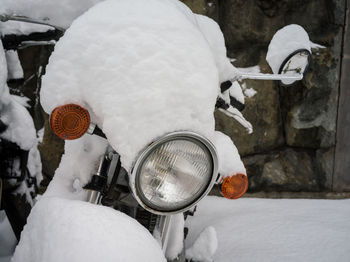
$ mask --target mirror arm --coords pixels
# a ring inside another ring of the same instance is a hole
[[[234,81],[247,79],[260,80],[291,80],[298,81],[303,79],[303,75],[301,74],[296,75],[292,76],[285,75],[279,74],[272,74],[254,73],[241,73],[229,81],[235,82]]]

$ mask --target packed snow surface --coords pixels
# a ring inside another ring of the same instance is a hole
[[[55,173],[55,175],[49,185],[44,195],[49,196],[60,197],[68,199],[86,200],[87,196],[87,192],[81,188],[90,181],[91,177],[97,170],[98,161],[101,155],[104,154],[107,146],[107,141],[104,139],[97,136],[83,136],[82,138],[70,141],[66,141],[63,155],[62,156],[61,162]]]
[[[284,27],[276,32],[271,41],[269,45],[267,54],[266,59],[272,69],[273,73],[277,74],[282,63],[290,54],[299,49],[307,49],[311,54],[311,45],[313,44],[310,40],[308,35],[304,28],[299,25],[293,24]]]
[[[15,21],[9,21],[5,22],[0,22],[0,35],[4,36],[7,35],[28,35],[35,32],[38,33],[46,32],[50,30],[53,30],[53,28],[45,25],[41,25],[23,22]],[[0,10],[5,6],[1,5]],[[18,1],[12,1],[12,3],[16,3]]]
[[[210,226],[209,226],[203,230],[190,248],[186,249],[186,258],[191,259],[194,261],[208,262],[212,262],[213,261],[213,257],[217,249],[218,245],[216,231],[214,227]]]
[[[52,24],[63,27],[69,27],[73,20],[77,17],[83,13],[95,4],[103,0],[59,0],[61,1],[53,0],[1,0],[0,10],[0,14],[15,14],[46,21]]]
[[[197,25],[198,25],[200,30],[203,34],[211,49],[218,69],[219,69],[219,78],[221,83],[231,78],[234,74],[238,74],[239,72],[237,68],[233,67],[226,55],[227,51],[225,46],[225,42],[223,34],[218,24],[212,19],[206,16],[196,14],[195,16]]]
[[[27,150],[31,149],[36,143],[36,135],[33,121],[28,111],[20,104],[10,95],[10,103],[3,107],[3,110],[1,110],[1,119],[8,127],[4,132],[0,134],[0,138],[3,138],[7,140],[15,143],[21,147],[22,149]]]
[[[215,197],[207,197],[199,203],[195,216],[188,219],[189,233],[185,246],[190,247],[202,231],[209,226],[213,226],[217,232],[218,244],[218,249],[214,256],[214,261],[219,262],[248,262],[252,261],[281,262],[308,261],[327,262],[331,261],[344,262],[349,261],[350,255],[349,245],[350,241],[350,200],[317,200],[265,199],[250,199],[246,198],[235,200],[231,200]],[[203,242],[204,247],[207,242]]]
[[[229,63],[223,50],[217,58],[213,50],[225,49],[223,38],[219,28],[206,18],[195,16],[184,4],[174,0],[152,0],[148,1],[138,0],[111,0],[97,4],[74,22],[57,44],[48,64],[46,74],[43,78],[41,93],[41,104],[48,114],[56,107],[68,103],[76,103],[88,109],[92,117],[92,121],[102,128],[113,148],[120,153],[123,166],[129,171],[139,152],[152,141],[169,132],[184,130],[194,131],[212,140],[214,132],[214,118],[213,113],[220,82],[232,78],[236,71]],[[209,25],[210,29],[202,33],[201,27]],[[222,40],[209,41],[210,37],[218,37]]]
[[[251,88],[247,88],[245,89],[244,90],[244,94],[246,97],[251,98],[256,95],[257,91],[255,89]]]
[[[18,55],[17,51],[11,50],[7,51],[6,52],[6,57],[8,69],[8,79],[19,79],[23,78],[23,71]]]
[[[227,136],[221,132],[217,131],[216,130],[214,138],[214,144],[217,150],[219,163],[219,172],[222,177],[230,176],[237,174],[246,174],[246,170],[236,147],[230,137]]]
[[[149,232],[135,220],[120,212],[108,207],[94,205],[86,202],[54,198],[42,197],[36,204],[32,210],[28,219],[27,223],[22,232],[20,241],[15,251],[12,262],[55,262],[70,261],[81,262],[85,261],[94,262],[131,261],[129,262],[149,261],[156,262],[160,261],[164,262],[166,261],[159,245]]]

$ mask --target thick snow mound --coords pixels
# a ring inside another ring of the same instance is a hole
[[[7,84],[7,79],[8,75],[6,57],[1,41],[0,42],[0,113],[1,111],[0,117],[1,121],[8,126],[4,132],[0,134],[0,138],[2,138],[15,143],[22,149],[27,150],[31,149],[36,143],[36,135],[33,121],[28,111],[21,104],[17,102],[15,97],[9,94],[9,90]]]
[[[227,51],[226,49],[224,37],[222,32],[218,24],[212,19],[206,16],[195,14],[196,21],[200,29],[208,43],[212,51],[217,67],[219,70],[219,76],[220,82],[224,82],[228,80],[233,78],[233,77],[240,72],[234,67],[232,65],[226,55]]]
[[[202,231],[194,243],[193,246],[186,250],[186,258],[191,259],[194,261],[212,262],[213,260],[213,255],[214,255],[216,251],[218,246],[218,242],[216,232],[214,227],[210,226],[209,226]]]
[[[199,203],[195,216],[190,218],[186,221],[189,227],[189,234],[186,240],[186,246],[192,246],[200,232],[208,226],[213,226],[217,232],[218,242],[218,249],[214,256],[214,261],[221,262],[240,262],[255,261],[278,262],[283,261],[287,262],[306,261],[328,262],[330,261],[345,262],[349,261],[350,253],[349,243],[350,239],[350,200],[331,200],[279,199],[252,199],[242,198],[235,201],[217,197],[207,197]]]
[[[236,147],[231,139],[226,135],[221,132],[217,131],[216,130],[213,141],[215,146],[217,150],[219,162],[219,172],[222,177],[226,177],[232,175],[238,174],[238,173],[246,175],[246,170]]]
[[[271,41],[269,45],[267,54],[266,59],[270,66],[273,72],[277,74],[282,63],[290,54],[299,49],[307,49],[311,54],[311,46],[312,42],[311,42],[307,33],[304,28],[299,25],[292,24],[287,26],[286,26],[276,32]]]
[[[219,70],[210,46],[200,30],[192,12],[178,1],[166,0],[110,0],[96,5],[75,21],[57,44],[54,52],[51,57],[42,83],[41,96],[41,104],[48,114],[56,107],[68,103],[76,103],[88,109],[94,122],[102,128],[112,146],[120,153],[123,166],[129,171],[138,153],[153,140],[167,133],[182,130],[190,130],[201,134],[211,139],[214,132],[214,118],[213,113],[219,86]]]
[[[23,150],[29,150],[36,145],[37,140],[33,121],[28,111],[20,104],[10,95],[10,102],[2,108],[1,113],[1,119],[8,127],[4,132],[0,134],[0,138],[2,138],[15,143]]]
[[[21,239],[15,251],[12,262],[63,262],[61,261],[90,262],[141,261],[164,262],[166,261],[159,245],[148,231],[135,220],[122,213],[107,207],[94,205],[85,202],[59,199],[60,198],[44,198],[38,201],[32,210],[27,223],[21,235]]]
[[[56,197],[60,197],[68,199],[81,200],[86,200],[87,196],[87,192],[81,188],[90,181],[91,177],[96,171],[96,166],[101,155],[105,153],[105,149],[107,146],[107,142],[105,139],[95,136],[86,135],[79,139],[71,141],[66,141],[63,155],[60,164],[55,173],[55,175],[49,185],[45,193],[45,196]]]

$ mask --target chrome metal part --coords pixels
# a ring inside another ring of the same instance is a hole
[[[90,124],[86,133],[90,135],[92,135],[95,129],[96,125],[97,124],[91,123]]]
[[[297,74],[292,76],[288,75],[276,74],[272,74],[254,73],[241,73],[241,74],[230,80],[233,82],[239,80],[249,79],[256,80],[289,80],[298,81],[303,79],[303,74]]]
[[[95,204],[99,204],[101,199],[101,194],[99,191],[88,189],[87,192],[88,190],[87,202],[89,202]],[[99,160],[96,173],[94,175],[100,176],[101,175],[101,171],[103,166],[103,163],[107,153],[106,153],[102,155]],[[108,148],[107,149],[108,151]]]
[[[103,162],[105,158],[106,154],[103,154],[100,158],[98,165],[98,166],[97,170],[96,175],[100,176],[101,175],[102,165],[103,167]]]
[[[309,67],[312,58],[311,57],[311,53],[309,50],[305,49],[300,49],[293,52],[284,60],[280,66],[278,73],[287,76],[291,76],[299,74],[301,75],[305,75]],[[289,86],[298,80],[288,79],[281,79],[281,84],[285,86]]]
[[[110,184],[111,182],[116,168],[119,160],[119,156],[118,154],[114,152],[110,152],[108,156],[111,161],[108,171],[107,176],[107,183]]]
[[[196,133],[188,131],[180,131],[178,132],[174,132],[166,135],[154,142],[145,149],[137,159],[132,172],[130,175],[130,180],[129,184],[134,196],[139,204],[148,211],[155,214],[161,215],[165,215],[176,214],[181,212],[185,212],[197,203],[204,197],[207,195],[213,186],[216,180],[218,172],[218,159],[216,150],[214,145],[206,138]],[[191,138],[200,142],[208,149],[212,157],[213,165],[212,170],[212,177],[208,185],[207,189],[203,192],[201,196],[197,198],[194,202],[183,208],[177,210],[171,211],[162,211],[156,210],[148,206],[142,201],[140,196],[136,187],[136,175],[145,157],[156,147],[160,144],[172,140],[170,139],[180,138],[182,137]]]
[[[94,204],[99,204],[101,196],[101,193],[95,190],[86,190],[88,191],[87,202]]]
[[[161,239],[161,247],[164,253],[166,251],[169,238],[169,233],[172,217],[171,215],[166,215],[168,216],[161,216],[160,219],[159,224],[159,228],[158,228],[160,235]]]

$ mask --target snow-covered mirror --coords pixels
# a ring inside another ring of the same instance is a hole
[[[271,40],[268,49],[266,59],[270,66],[274,74],[281,74],[281,83],[285,85],[291,85],[296,81],[302,79],[304,74],[306,71],[311,60],[311,47],[312,43],[306,31],[300,25],[292,24],[284,27],[277,31]]]
[[[290,76],[301,75],[305,73],[308,67],[311,60],[311,53],[306,49],[300,49],[290,54],[282,63],[279,69],[279,74],[287,75]],[[284,85],[289,85],[293,84],[296,80],[290,79],[282,79],[281,82]]]

